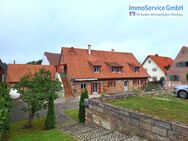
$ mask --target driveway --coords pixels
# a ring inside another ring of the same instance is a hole
[[[62,113],[61,112],[61,111],[69,109],[73,109],[78,108],[79,104],[79,97],[72,97],[64,98],[60,97],[56,99],[55,102],[56,115],[58,118],[58,114]],[[28,113],[23,112],[23,110],[22,110],[25,105],[26,107],[26,104],[20,100],[13,100],[12,102],[12,106],[10,112],[11,110],[11,119],[13,122],[25,119],[29,118],[28,117]],[[47,109],[43,109],[38,112],[38,114],[34,117],[42,117],[46,115]]]

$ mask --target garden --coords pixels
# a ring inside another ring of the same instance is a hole
[[[28,112],[28,119],[15,122],[10,121],[10,116],[11,100],[7,90],[9,90],[8,86],[4,83],[0,84],[0,140],[7,141],[7,140],[14,141],[31,141],[35,140],[40,141],[49,141],[53,139],[53,141],[74,141],[79,140],[74,137],[56,128],[56,119],[54,105],[54,101],[57,97],[55,92],[61,90],[60,85],[58,81],[51,80],[51,76],[50,72],[45,70],[46,69],[42,69],[32,75],[30,74],[24,76],[20,79],[19,83],[15,85],[15,88],[22,94],[21,98],[22,102],[26,103],[23,108],[23,112]],[[45,107],[48,107],[47,113],[45,117],[40,118],[36,118],[37,112]]]
[[[137,111],[143,113],[144,113],[150,116],[158,117],[165,120],[171,121],[178,122],[188,125],[188,117],[187,119],[188,111],[188,100],[183,100],[176,97],[172,95],[172,92],[160,92],[162,93],[151,95],[151,94],[140,96],[134,96],[123,99],[118,99],[110,101],[107,101],[111,104],[116,106],[125,108]]]

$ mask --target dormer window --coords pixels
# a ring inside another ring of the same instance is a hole
[[[134,67],[134,71],[136,72],[140,72],[140,68],[138,67]]]
[[[100,71],[100,66],[93,66],[93,70],[95,73],[99,73]]]
[[[97,60],[93,61],[88,61],[89,65],[90,63],[91,68],[94,73],[99,73],[101,71],[101,67],[102,65],[101,61]]]
[[[112,69],[113,74],[114,73],[118,73],[122,72],[122,68],[120,67],[111,67]]]
[[[116,73],[121,73],[123,69],[123,66],[117,62],[106,62],[106,63],[109,67],[111,70],[111,72]]]
[[[134,72],[139,73],[140,71],[141,66],[137,64],[129,63],[128,63],[130,67]]]

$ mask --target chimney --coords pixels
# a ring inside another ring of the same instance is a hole
[[[88,48],[88,55],[91,55],[91,45],[89,43]]]
[[[70,49],[70,53],[73,54],[74,54],[74,47],[71,47]]]
[[[155,56],[160,56],[157,54],[155,54]]]
[[[111,49],[112,52],[116,51],[114,50],[116,49]]]
[[[16,64],[16,61],[14,59],[13,64]]]

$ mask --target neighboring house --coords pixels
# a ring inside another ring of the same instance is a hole
[[[48,52],[45,52],[43,56],[42,63],[42,65],[52,65],[56,66],[59,65],[60,59],[60,54]]]
[[[167,89],[168,88],[172,88],[176,86],[177,85],[184,84],[188,84],[188,47],[184,47],[186,46],[182,47],[180,51],[176,57],[174,62],[171,66],[168,72],[166,84]]]
[[[143,63],[142,64],[143,68],[145,68],[147,72],[150,76],[149,82],[150,81],[160,81],[161,78],[166,78],[167,72],[170,66],[173,62],[173,60],[171,58],[162,56],[158,56],[157,54],[155,55],[151,55],[147,56]]]
[[[83,89],[86,88],[90,94],[107,93],[114,93],[132,90],[136,88],[141,87],[147,83],[149,76],[143,67],[139,63],[132,53],[115,52],[114,50],[110,51],[105,51],[91,50],[91,46],[88,46],[88,49],[70,48],[63,47],[61,53],[60,63],[61,73],[65,88],[65,96],[71,95],[80,95]],[[68,88],[66,92],[66,87],[70,87]]]
[[[0,82],[5,82],[6,78],[7,65],[1,61],[1,58],[0,61]]]
[[[44,68],[49,71],[51,72],[51,79],[54,80],[55,80],[55,78],[56,68],[54,66],[46,65],[38,65],[22,64],[8,64],[7,75],[7,82],[10,86],[16,84],[14,83],[18,83],[21,77],[27,74],[33,74],[43,68]]]

